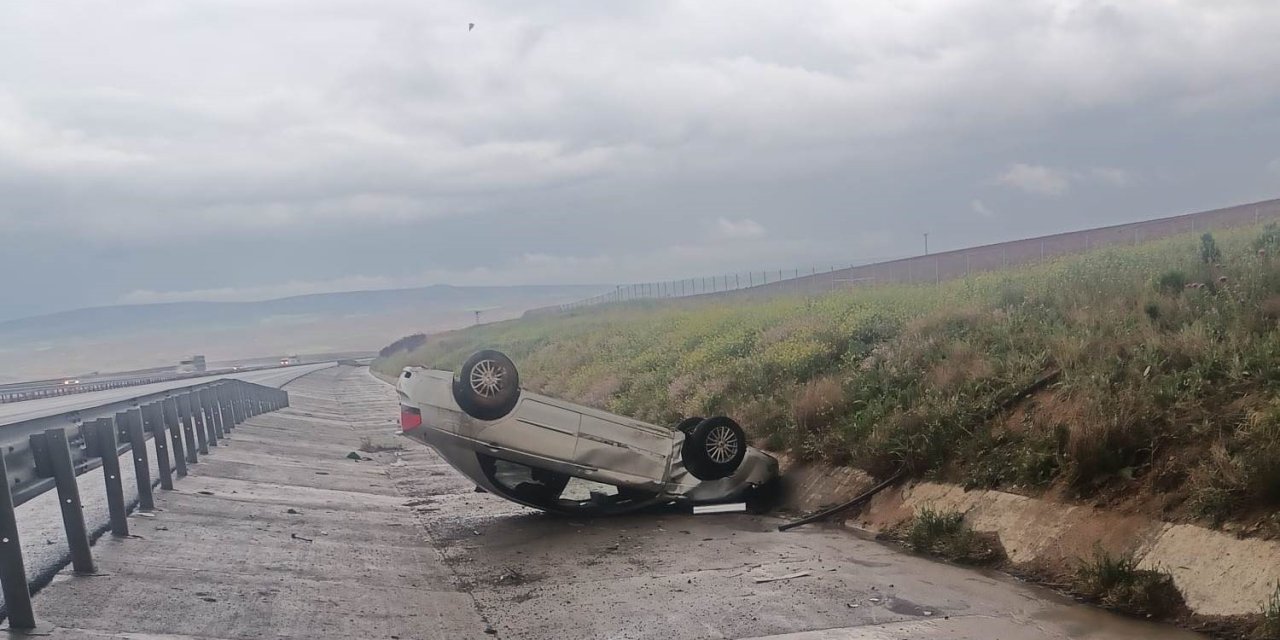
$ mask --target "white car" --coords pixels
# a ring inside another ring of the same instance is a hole
[[[499,351],[485,350],[470,356],[457,377],[453,372],[406,366],[398,381],[402,434],[436,449],[444,459],[483,489],[519,503],[552,512],[573,513],[588,510],[599,513],[618,513],[665,502],[700,503],[767,500],[778,485],[778,464],[774,458],[750,446],[741,427],[729,417],[688,418],[672,429],[520,390],[518,372],[510,359]]]

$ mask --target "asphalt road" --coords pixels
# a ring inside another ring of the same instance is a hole
[[[94,407],[170,389],[188,386],[211,380],[231,378],[277,388],[303,375],[334,365],[333,363],[316,364],[211,376],[170,381],[130,387],[11,403],[0,404],[0,426],[7,424]]]
[[[59,576],[34,599],[38,617],[55,626],[54,638],[390,638],[617,639],[786,638],[802,640],[934,638],[1026,640],[1189,639],[1201,636],[1108,614],[1005,577],[929,561],[839,529],[812,527],[779,534],[775,518],[735,514],[695,516],[669,511],[600,519],[552,517],[479,492],[428,449],[406,442],[407,449],[366,454],[371,460],[351,461],[345,456],[361,442],[393,444],[397,411],[393,390],[360,369],[336,366],[289,383],[291,407],[251,419],[169,492],[161,492],[156,515],[131,518],[132,539],[102,538],[93,548],[102,577]]]

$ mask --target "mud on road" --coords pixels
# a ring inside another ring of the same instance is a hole
[[[694,516],[674,510],[598,519],[552,516],[479,492],[428,449],[405,441],[405,450],[370,454],[384,469],[453,575],[453,587],[470,595],[490,634],[513,639],[634,638],[932,638],[1199,638],[1194,634],[1114,616],[997,574],[986,574],[913,556],[834,527],[812,527],[779,534],[777,518],[739,514]],[[338,380],[343,409],[362,437],[388,444],[397,413],[394,390],[361,370],[351,370]]]

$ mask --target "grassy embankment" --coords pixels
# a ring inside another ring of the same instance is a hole
[[[700,303],[637,303],[585,310],[566,316],[503,322],[429,338],[427,345],[380,359],[375,366],[392,372],[409,363],[452,369],[479,346],[502,349],[517,361],[525,387],[658,423],[673,424],[684,415],[727,414],[736,417],[763,446],[805,458],[858,466],[882,478],[904,465],[912,475],[1030,493],[1053,493],[1136,509],[1167,518],[1236,523],[1274,534],[1280,524],[1280,256],[1280,230],[1256,228],[1221,233],[1206,251],[1199,237],[1186,236],[933,285],[865,287],[819,297]],[[1062,371],[1054,384],[1001,411],[992,409],[1048,371]]]

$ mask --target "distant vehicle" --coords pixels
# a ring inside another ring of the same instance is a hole
[[[288,356],[280,359],[280,366],[287,366],[299,364],[300,360],[298,356]]]
[[[433,447],[450,464],[482,488],[512,501],[553,513],[619,513],[662,503],[711,503],[766,500],[778,481],[778,463],[773,457],[747,445],[745,433],[737,423],[726,416],[688,418],[672,429],[528,392],[522,392],[514,363],[500,351],[484,350],[469,357],[457,378],[453,372],[406,366],[398,381],[402,435]],[[569,482],[576,478],[585,481],[577,491]]]
[[[80,380],[78,379],[66,379],[62,381],[62,385],[67,385],[80,384]]]
[[[190,357],[180,360],[176,368],[176,373],[194,373],[207,371],[207,365],[205,356],[201,355],[194,355]]]

